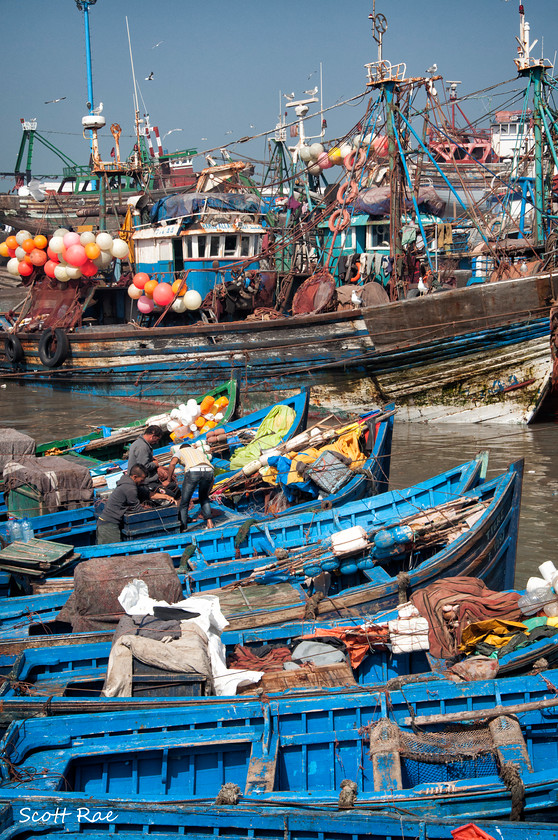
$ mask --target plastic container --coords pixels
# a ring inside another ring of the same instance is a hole
[[[16,519],[13,519],[8,522],[9,534],[11,542],[20,541],[22,540],[22,529],[20,520]]]
[[[555,600],[556,597],[552,591],[551,587],[547,584],[546,586],[537,588],[527,592],[524,596],[520,597],[518,601],[518,607],[523,614],[528,616],[534,614],[545,607],[548,604]]]
[[[354,526],[332,534],[331,539],[332,551],[337,556],[349,555],[367,549],[369,544],[366,530],[361,526]]]
[[[216,400],[211,396],[207,395],[202,401],[200,405],[200,413],[203,414],[211,410]]]
[[[22,538],[25,543],[34,538],[34,531],[31,522],[28,518],[24,518],[21,522],[21,526]]]

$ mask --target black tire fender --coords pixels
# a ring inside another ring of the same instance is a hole
[[[21,342],[17,336],[13,335],[10,335],[5,338],[4,346],[5,344],[5,354],[9,362],[16,364],[24,360],[24,351]]]
[[[53,331],[48,327],[43,333],[39,342],[38,353],[41,361],[44,366],[50,368],[54,368],[60,366],[66,359],[68,355],[70,347],[69,341],[67,336],[63,329],[57,328]]]

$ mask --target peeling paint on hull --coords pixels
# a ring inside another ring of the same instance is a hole
[[[37,334],[19,333],[26,359],[18,370],[3,362],[6,379],[104,396],[169,399],[181,394],[198,395],[236,374],[240,380],[247,409],[269,403],[269,395],[287,394],[304,385],[312,387],[312,402],[325,411],[354,412],[395,400],[404,419],[492,422],[530,422],[547,386],[550,369],[548,312],[553,295],[558,295],[558,282],[550,275],[469,288],[353,312],[331,313],[262,323],[252,322],[141,330],[128,326],[80,329],[70,336],[71,354],[61,367],[50,371],[39,363]]]

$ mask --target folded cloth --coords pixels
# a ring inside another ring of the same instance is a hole
[[[430,653],[435,658],[449,658],[457,654],[463,630],[471,623],[488,619],[499,618],[517,621],[520,617],[520,611],[517,604],[520,596],[517,592],[503,593],[490,590],[480,579],[464,576],[457,576],[439,580],[413,594],[410,600],[422,616],[428,620],[430,627],[429,635]],[[452,607],[452,619],[448,622],[444,617],[444,607]]]

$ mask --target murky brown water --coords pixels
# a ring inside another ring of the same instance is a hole
[[[520,527],[516,585],[521,588],[529,576],[536,573],[538,564],[550,559],[558,563],[558,463],[556,456],[558,449],[558,425],[538,425],[527,428],[514,427],[447,425],[431,426],[420,424],[398,423],[396,419],[391,474],[391,487],[402,488],[470,459],[483,448],[490,450],[489,478],[518,458],[526,459]],[[160,410],[155,407],[147,407],[140,404],[68,394],[45,388],[34,389],[9,383],[5,388],[0,388],[0,424],[15,428],[32,436],[39,442],[86,433],[98,423],[117,426]]]

